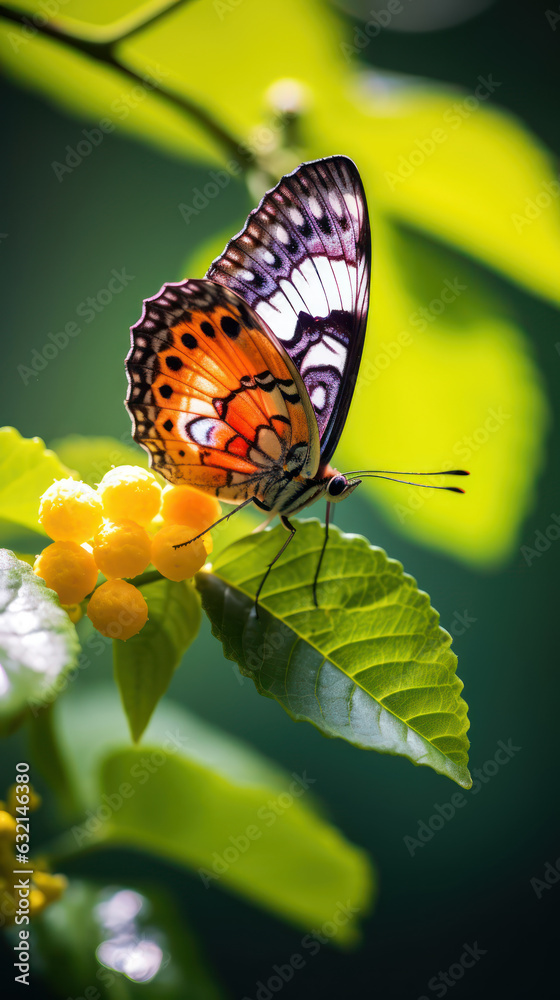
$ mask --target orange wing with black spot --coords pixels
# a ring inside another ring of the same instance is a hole
[[[152,467],[174,484],[189,484],[235,504],[251,497],[259,499],[274,485],[295,452],[302,456],[300,475],[315,476],[319,463],[320,448],[317,423],[307,391],[295,366],[273,334],[240,297],[223,286],[207,279],[165,284],[158,294],[145,302],[142,318],[131,330],[132,344],[126,363],[129,382],[127,405],[134,424],[134,437],[150,454]]]

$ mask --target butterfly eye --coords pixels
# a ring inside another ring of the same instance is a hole
[[[330,496],[339,496],[344,491],[348,484],[347,477],[340,475],[332,477],[328,484],[327,491]]]

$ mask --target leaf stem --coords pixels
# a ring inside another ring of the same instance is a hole
[[[119,44],[144,28],[152,24],[159,18],[181,4],[185,0],[176,0],[162,10],[158,10],[151,18],[144,22],[135,24],[117,37],[83,38],[71,33],[59,23],[46,21],[43,25],[32,23],[33,34],[43,35],[85,54],[94,60],[124,74],[140,85],[144,85],[148,82],[147,78],[125,64],[116,56],[115,49]],[[237,137],[230,133],[224,124],[195,102],[162,86],[150,74],[149,81],[150,89],[175,106],[187,116],[198,123],[213,138],[224,153],[233,158],[245,172],[255,165],[255,158]],[[0,16],[24,28],[29,28],[29,17],[0,4]]]
[[[165,578],[156,570],[148,570],[134,578],[130,579],[129,581],[133,586],[138,587],[154,582],[160,581]],[[96,584],[92,593],[106,582],[107,582],[104,576],[101,581]],[[85,610],[89,597],[82,603]]]
[[[55,794],[62,810],[67,815],[73,815],[78,807],[75,791],[59,743],[54,722],[54,704],[50,704],[37,713],[29,715],[29,739],[31,755]]]
[[[86,857],[107,846],[103,840],[92,840],[85,844],[77,845],[76,840],[69,829],[58,836],[42,845],[41,854],[47,857],[51,868],[65,865],[69,862]]]

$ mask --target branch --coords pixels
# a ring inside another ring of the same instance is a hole
[[[47,22],[41,25],[31,22],[30,17],[0,4],[0,16],[24,29],[32,27],[33,33],[47,37],[66,47],[85,54],[94,61],[124,74],[140,85],[145,84],[146,79],[133,69],[122,63],[117,56],[115,50],[121,43],[143,29],[152,25],[160,18],[182,4],[185,0],[171,0],[164,9],[159,9],[147,20],[132,23],[128,20],[126,30],[117,36],[107,37],[105,30],[101,32],[102,37],[86,38],[74,34],[61,24],[55,21]],[[150,78],[150,88],[190,118],[197,122],[217,143],[227,155],[235,158],[245,172],[255,164],[255,158],[234,135],[205,109],[185,96],[174,93]],[[95,33],[95,29],[91,27],[91,33]]]

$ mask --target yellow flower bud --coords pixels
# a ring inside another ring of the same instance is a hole
[[[62,874],[52,874],[45,872],[35,871],[33,878],[33,882],[37,889],[41,890],[49,903],[58,900],[67,888],[68,880]]]
[[[11,842],[15,842],[16,826],[16,820],[8,811],[0,811],[0,840]]]

